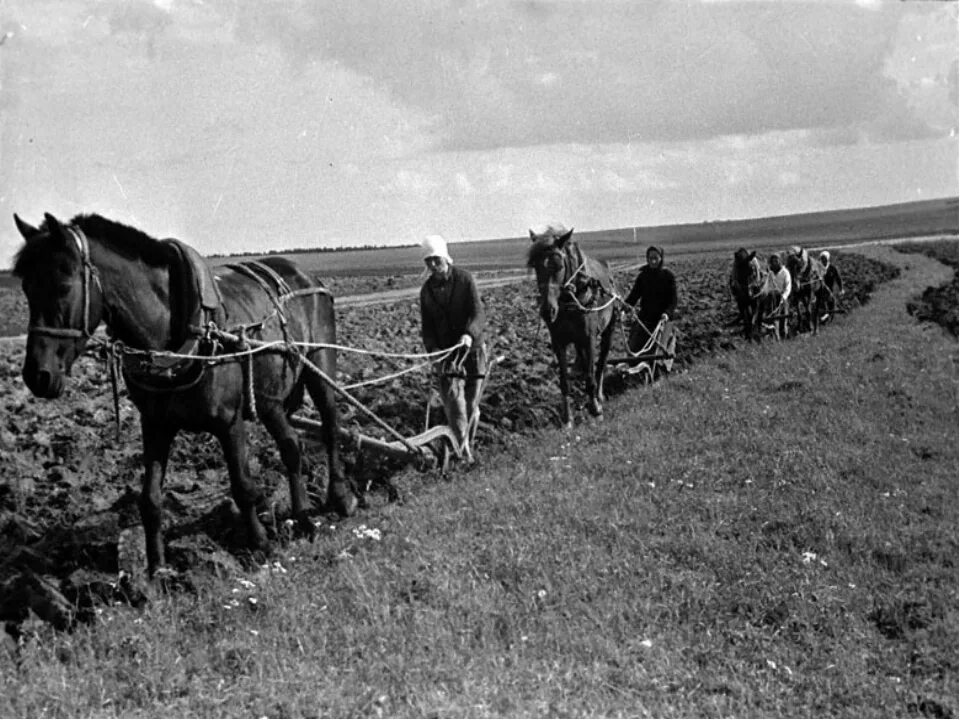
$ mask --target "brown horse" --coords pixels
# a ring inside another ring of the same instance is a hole
[[[351,485],[342,476],[336,445],[337,411],[332,387],[304,369],[305,359],[335,378],[336,354],[328,347],[298,351],[295,342],[335,344],[333,297],[287,260],[277,258],[238,267],[215,280],[200,255],[180,241],[158,241],[139,231],[92,214],[78,216],[65,226],[49,213],[38,229],[13,216],[26,243],[16,256],[14,272],[20,279],[29,304],[29,326],[22,374],[27,387],[38,397],[55,399],[64,391],[64,378],[102,320],[123,356],[123,375],[141,420],[144,472],[140,506],[150,576],[165,565],[162,535],[161,492],[171,445],[179,430],[209,432],[219,440],[226,459],[233,497],[240,510],[252,548],[266,548],[268,539],[257,513],[263,492],[249,475],[244,418],[257,414],[275,440],[287,472],[294,515],[303,526],[308,525],[306,492],[301,477],[301,444],[287,417],[301,404],[305,386],[323,418],[329,479],[328,505],[345,515],[355,511],[358,501]],[[226,350],[242,350],[250,345],[220,346],[215,331],[219,326],[249,341],[280,341],[274,350],[217,362],[215,355]]]
[[[528,252],[527,266],[535,271],[539,290],[540,313],[550,332],[551,344],[559,365],[559,380],[562,397],[561,415],[563,424],[569,427],[572,423],[570,408],[567,349],[573,343],[584,369],[589,412],[595,416],[602,416],[604,371],[614,328],[614,301],[617,296],[609,270],[605,264],[583,253],[571,239],[573,229],[548,227],[536,231],[530,230],[531,245]]]
[[[814,335],[818,334],[821,314],[826,310],[830,294],[824,282],[822,266],[805,251],[800,253],[789,252],[786,259],[786,266],[791,276],[792,287],[790,299],[790,303],[795,312],[797,332],[810,330]]]

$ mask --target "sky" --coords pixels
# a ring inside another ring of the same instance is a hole
[[[6,267],[21,242],[11,214],[37,225],[48,211],[61,218],[95,212],[159,237],[178,236],[206,254],[297,248],[409,244],[438,232],[451,241],[525,236],[529,227],[554,220],[584,230],[735,219],[948,197],[958,195],[958,5],[954,2],[691,0],[0,0],[0,267]]]

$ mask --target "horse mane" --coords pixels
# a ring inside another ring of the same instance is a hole
[[[169,263],[172,256],[170,248],[167,244],[152,237],[143,231],[103,217],[97,214],[80,214],[71,219],[70,223],[80,228],[86,235],[96,237],[112,247],[112,249],[125,256],[134,256],[151,265],[161,266]]]
[[[73,217],[69,223],[79,228],[85,235],[99,239],[107,244],[120,255],[141,260],[151,266],[162,266],[168,264],[172,257],[170,248],[164,243],[139,230],[105,218],[96,214],[80,214]],[[24,244],[14,256],[13,273],[17,278],[31,273],[32,269],[45,267],[49,260],[49,253],[55,243],[61,242],[61,238],[49,234],[41,241],[41,236],[51,228],[45,218],[38,228],[39,233]]]
[[[792,277],[806,279],[822,279],[823,275],[823,270],[819,263],[813,259],[811,255],[806,255],[806,263],[803,259],[791,254],[787,259],[786,265]]]

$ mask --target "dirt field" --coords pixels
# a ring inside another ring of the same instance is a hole
[[[21,342],[5,344],[0,359],[2,422],[0,433],[0,618],[18,620],[27,604],[56,624],[65,624],[75,604],[87,607],[100,600],[137,597],[135,589],[115,585],[118,569],[137,574],[142,567],[142,537],[137,509],[140,444],[137,413],[122,392],[120,402],[120,435],[116,435],[108,373],[92,353],[78,362],[65,397],[53,402],[33,399],[20,378],[23,347]],[[492,354],[501,358],[485,394],[477,445],[480,455],[510,443],[513,434],[557,424],[559,391],[546,333],[534,309],[534,286],[530,281],[503,287],[485,297]],[[226,473],[218,447],[209,437],[181,435],[172,452],[165,489],[168,559],[178,571],[235,571],[246,554],[232,536],[234,510],[228,499]],[[681,336],[675,373],[705,357],[738,347],[733,307],[724,290],[728,262],[719,258],[671,263],[681,285],[677,324]],[[379,307],[339,308],[339,342],[369,350],[420,352],[418,307],[415,300]],[[431,384],[425,371],[418,371],[383,385],[356,390],[358,397],[383,419],[407,437],[421,431]],[[847,288],[845,310],[855,313],[877,284],[895,275],[894,269],[858,255],[838,253],[834,260],[843,271]],[[281,508],[286,504],[286,485],[275,448],[259,425],[252,425],[252,469]],[[369,455],[362,459],[346,448],[344,455],[347,468],[362,486],[371,488],[373,502],[387,502],[380,491],[403,466]],[[383,376],[405,366],[342,353],[337,377],[345,384]],[[23,309],[17,293],[0,293],[2,316],[10,318]],[[376,436],[381,432],[362,425],[353,408],[341,406],[342,422]],[[613,376],[607,382],[608,395],[645,391]],[[319,465],[310,491],[316,500],[322,499],[323,468]],[[351,280],[352,290],[377,289],[378,279]],[[624,289],[632,278],[621,273],[617,283]],[[618,330],[613,352],[624,347]],[[125,548],[135,548],[134,556],[125,556]]]

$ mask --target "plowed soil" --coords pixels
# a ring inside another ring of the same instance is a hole
[[[138,414],[121,388],[119,424],[116,428],[109,374],[93,350],[76,364],[67,392],[57,402],[33,399],[20,377],[24,341],[0,342],[0,618],[15,623],[24,618],[27,607],[54,624],[65,625],[101,600],[137,601],[142,545],[136,500],[139,490],[140,440]],[[479,458],[510,442],[514,434],[559,424],[557,374],[545,329],[535,309],[535,288],[532,279],[493,290],[485,296],[491,356],[500,358],[485,389],[476,447]],[[181,435],[173,449],[165,485],[165,525],[171,566],[184,573],[231,572],[249,559],[233,535],[234,508],[229,500],[227,473],[218,447],[209,437]],[[680,332],[675,372],[740,345],[734,307],[725,290],[729,263],[724,258],[699,261],[683,260],[670,265],[679,280],[680,296],[676,326]],[[388,305],[337,309],[340,343],[373,351],[420,353],[418,302],[411,300]],[[405,437],[422,432],[433,382],[425,368],[386,383],[356,389],[356,396]],[[835,262],[842,271],[847,292],[841,304],[843,311],[855,313],[877,284],[897,275],[897,269],[854,254],[836,253]],[[283,517],[286,486],[277,452],[260,425],[250,424],[252,469]],[[382,503],[386,497],[377,487],[388,486],[404,465],[343,448],[347,470]],[[381,377],[412,365],[346,353],[340,355],[338,378],[344,385]],[[8,331],[21,332],[26,322],[25,302],[16,287],[0,287],[0,314]],[[383,289],[383,278],[340,279],[333,285],[338,295]],[[314,449],[311,494],[321,505],[325,473],[321,454]],[[342,423],[378,437],[382,432],[362,423],[353,407],[341,405]],[[645,392],[636,381],[609,377],[607,395]],[[416,286],[417,276],[394,277],[388,287]],[[618,328],[612,354],[623,354],[624,338]],[[585,421],[582,394],[576,395],[577,422]],[[625,294],[633,277],[621,273],[616,281]],[[443,411],[434,403],[431,414],[436,421]],[[134,581],[117,582],[119,570]]]

